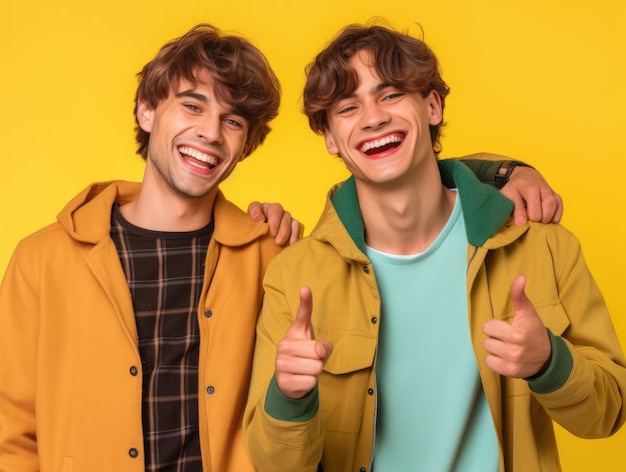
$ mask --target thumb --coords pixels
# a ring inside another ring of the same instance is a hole
[[[315,339],[313,327],[311,321],[312,310],[313,306],[312,297],[312,293],[309,287],[303,286],[300,290],[300,303],[295,318],[287,332],[286,337],[290,338],[307,339],[311,340]]]
[[[525,205],[523,196],[517,190],[517,189],[510,184],[507,184],[500,190],[503,195],[513,202],[514,205],[513,214],[514,221],[516,225],[522,225],[526,223],[528,219],[527,210]]]
[[[316,341],[314,349],[318,357],[324,361],[324,365],[332,353],[333,349],[333,346],[331,342],[326,340],[320,340]]]
[[[513,199],[514,204],[513,217],[516,225],[522,225],[528,222],[528,212],[523,199],[520,195],[516,195]]]
[[[510,292],[514,307],[514,317],[513,324],[520,321],[525,318],[534,314],[535,310],[532,303],[525,293],[526,278],[522,275],[518,275],[513,282]]]
[[[261,203],[257,201],[254,201],[249,204],[247,212],[251,219],[256,222],[265,222],[265,216],[263,212],[263,208]]]

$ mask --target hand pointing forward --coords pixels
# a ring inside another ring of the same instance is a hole
[[[333,347],[329,341],[323,340],[315,340],[314,329],[311,321],[312,307],[312,293],[308,287],[301,287],[300,292],[300,304],[293,322],[287,331],[285,337],[278,343],[275,364],[275,373],[277,384],[282,393],[291,398],[300,398],[304,396],[314,388],[325,364],[332,351]]]
[[[483,332],[489,337],[484,341],[483,346],[488,353],[486,360],[487,366],[499,374],[516,378],[525,378],[544,372],[548,365],[551,357],[551,344],[545,326],[524,291],[527,279],[523,276],[518,276],[514,281],[511,288],[511,295],[515,311],[512,323],[494,319],[487,321],[483,326]]]

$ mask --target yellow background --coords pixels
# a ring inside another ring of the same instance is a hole
[[[267,141],[253,156],[241,164],[223,188],[229,197],[244,207],[252,200],[280,201],[311,230],[321,210],[326,189],[346,175],[341,163],[326,154],[322,139],[312,134],[299,110],[304,66],[341,26],[380,14],[397,26],[418,34],[416,23],[422,24],[426,40],[440,57],[445,78],[453,90],[447,104],[442,157],[486,150],[506,154],[537,166],[567,202],[563,223],[579,235],[589,264],[605,294],[623,345],[626,346],[626,298],[623,291],[626,266],[624,207],[626,79],[626,8],[620,0],[398,1],[345,0],[216,2],[195,0],[26,1],[7,0],[0,9],[0,151],[2,155],[0,194],[0,275],[3,271],[18,240],[53,220],[66,201],[91,181],[114,179],[141,180],[144,162],[135,154],[132,113],[136,74],[166,40],[176,37],[198,22],[211,22],[225,30],[244,34],[265,52],[284,85],[281,112]],[[558,429],[564,471],[622,471],[626,462],[626,428],[611,439],[582,441]]]

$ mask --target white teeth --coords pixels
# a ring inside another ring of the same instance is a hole
[[[199,151],[190,147],[179,147],[179,153],[187,155],[193,158],[206,163],[212,166],[216,166],[219,162],[219,161],[216,157],[209,154],[206,154]]]
[[[381,147],[391,143],[397,143],[402,142],[402,138],[396,135],[392,135],[381,139],[365,143],[361,148],[361,152],[366,152],[372,149]]]

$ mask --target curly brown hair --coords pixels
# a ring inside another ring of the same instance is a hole
[[[177,86],[181,78],[196,84],[198,75],[205,71],[211,75],[216,95],[222,101],[232,106],[236,113],[247,119],[250,124],[247,140],[246,157],[263,142],[270,130],[269,124],[278,114],[281,92],[280,84],[268,61],[259,49],[242,37],[231,35],[225,35],[217,28],[209,24],[198,24],[184,35],[165,44],[156,55],[137,75],[139,83],[135,97],[136,141],[138,145],[137,153],[146,159],[150,134],[139,127],[136,115],[139,101],[145,101],[154,109],[159,101],[168,97],[173,87]]]
[[[319,53],[313,62],[306,67],[306,82],[303,95],[303,111],[308,117],[310,127],[316,134],[322,134],[328,127],[327,111],[341,97],[354,92],[358,85],[358,77],[349,63],[350,59],[362,50],[366,50],[372,54],[376,70],[382,81],[400,90],[412,93],[421,93],[425,98],[433,89],[441,96],[442,113],[446,97],[449,93],[450,89],[441,76],[439,63],[434,53],[423,41],[401,32],[395,31],[376,20],[364,25],[356,24],[348,25],[340,31],[324,50]],[[431,141],[436,154],[440,149],[440,140],[442,123],[430,126]]]

